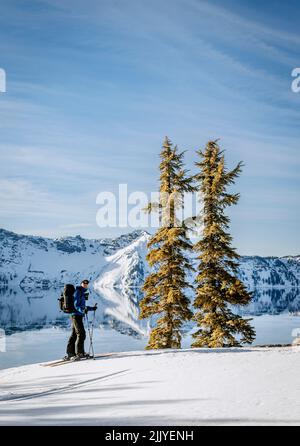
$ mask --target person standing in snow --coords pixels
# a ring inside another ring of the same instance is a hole
[[[84,358],[88,356],[84,351],[84,342],[86,338],[86,334],[84,326],[83,319],[85,315],[89,311],[96,311],[97,307],[97,303],[94,307],[86,306],[86,301],[88,298],[88,294],[89,280],[86,279],[82,281],[80,286],[77,286],[74,295],[74,311],[71,316],[72,320],[72,332],[68,342],[67,349],[67,356],[64,358],[67,360],[75,357],[79,359]]]

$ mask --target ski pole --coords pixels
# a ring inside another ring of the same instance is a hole
[[[91,341],[90,346],[92,353],[93,359],[95,355],[94,356],[93,340],[94,323],[95,321],[95,309],[94,312],[93,318],[91,324]]]
[[[93,327],[92,327],[90,339],[90,352],[92,355],[92,357],[94,357],[94,353],[93,342]]]
[[[92,337],[92,333],[90,327],[88,316],[86,313],[86,315],[87,327],[89,335],[90,342],[89,349],[89,353],[88,353],[90,357],[90,352],[91,354],[91,351],[94,358],[94,353]]]

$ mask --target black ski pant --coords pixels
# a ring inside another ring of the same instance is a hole
[[[72,332],[68,342],[67,349],[67,355],[70,356],[84,354],[84,342],[86,338],[86,334],[83,322],[83,316],[77,315],[73,315],[72,318]]]

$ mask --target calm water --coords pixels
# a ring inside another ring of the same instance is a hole
[[[59,312],[57,303],[58,293],[54,291],[36,291],[32,293],[25,293],[18,290],[2,290],[0,292],[0,368],[4,368],[57,359],[65,355],[65,348],[69,334],[69,317]],[[141,296],[135,290],[125,294],[114,290],[104,290],[102,294],[91,293],[90,304],[97,302],[100,310],[96,313],[94,336],[94,347],[96,352],[123,351],[141,350],[145,347],[147,340],[147,321],[138,321],[138,302]],[[238,312],[244,316],[249,316],[253,318],[252,324],[256,327],[257,337],[253,345],[291,343],[295,337],[300,336],[300,289],[287,290],[264,289],[255,291],[252,303],[246,308],[237,308]],[[189,348],[191,343],[191,334],[187,331],[183,341],[183,348]]]

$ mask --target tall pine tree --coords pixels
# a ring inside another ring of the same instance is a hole
[[[212,141],[207,144],[205,151],[197,151],[201,161],[195,163],[200,172],[195,176],[203,202],[202,219],[203,235],[199,242],[193,246],[198,255],[199,265],[196,280],[196,296],[194,301],[195,319],[199,328],[197,332],[193,334],[194,340],[192,347],[226,347],[239,346],[243,343],[251,343],[255,337],[255,332],[247,320],[233,313],[230,307],[234,305],[247,305],[251,299],[251,294],[247,291],[245,286],[237,277],[239,256],[231,245],[232,239],[229,233],[229,226],[230,220],[224,211],[229,206],[237,204],[240,194],[228,193],[228,186],[234,183],[236,178],[241,172],[242,163],[238,164],[233,170],[228,171],[225,166],[224,154],[220,149],[217,141]]]
[[[184,153],[177,150],[166,136],[161,153],[160,174],[160,191],[158,203],[149,203],[148,212],[159,211],[160,215],[160,227],[148,243],[149,252],[147,256],[147,260],[153,272],[148,275],[143,286],[144,297],[140,303],[140,318],[146,318],[157,315],[156,325],[151,331],[146,349],[181,348],[181,331],[183,323],[191,319],[193,314],[189,308],[190,302],[185,292],[189,285],[187,279],[187,272],[193,269],[192,265],[187,255],[193,248],[187,236],[187,227],[176,217],[176,210],[182,207],[183,193],[193,191],[192,179],[187,176],[183,161]]]

